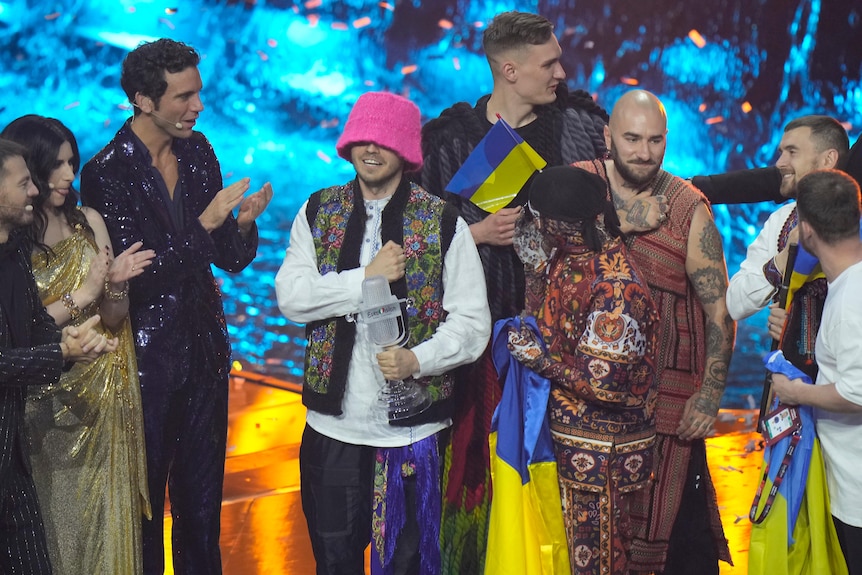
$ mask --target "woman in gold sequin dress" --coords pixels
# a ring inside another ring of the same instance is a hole
[[[29,150],[28,167],[40,194],[34,204],[36,220],[28,231],[33,244],[33,269],[43,303],[58,325],[75,325],[98,313],[102,319],[102,330],[119,338],[119,349],[88,364],[79,363],[63,374],[58,384],[37,389],[28,397],[26,413],[32,469],[49,543],[50,555],[55,574],[132,575],[142,573],[140,515],[151,516],[146,477],[146,461],[135,351],[128,315],[128,281],[149,265],[154,253],[137,244],[114,258],[105,225],[97,211],[77,207],[77,195],[71,185],[81,164],[76,141],[69,129],[55,119],[29,115],[14,120],[0,135],[23,145]]]

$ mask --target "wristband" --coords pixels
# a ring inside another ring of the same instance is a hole
[[[110,300],[116,301],[120,301],[124,299],[128,296],[128,282],[124,282],[124,287],[119,291],[113,291],[111,288],[111,283],[106,276],[104,284],[104,293],[106,298]]]
[[[65,293],[61,299],[63,304],[65,308],[68,312],[72,321],[76,321],[81,317],[82,311],[75,302],[71,294],[72,293]]]

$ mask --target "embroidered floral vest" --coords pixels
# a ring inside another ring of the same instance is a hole
[[[382,245],[391,240],[403,246],[406,258],[405,277],[391,284],[392,293],[400,298],[409,298],[408,327],[410,335],[407,347],[412,347],[432,337],[445,315],[442,305],[443,289],[442,275],[444,258],[452,239],[458,214],[456,209],[412,183],[403,180],[383,212],[381,235]],[[344,185],[327,188],[312,194],[306,212],[314,241],[320,274],[359,267],[359,253],[365,229],[366,214],[363,199],[355,181]],[[339,416],[356,332],[355,325],[342,317],[312,322],[306,326],[307,345],[303,402],[309,409]],[[418,379],[430,392],[432,407],[415,417],[391,423],[408,426],[450,417],[450,400],[453,390],[451,376],[444,375]]]

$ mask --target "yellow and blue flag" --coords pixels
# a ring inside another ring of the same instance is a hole
[[[495,326],[492,351],[495,367],[505,382],[501,400],[493,415],[490,438],[492,494],[485,575],[567,575],[571,572],[568,553],[556,464],[548,417],[549,380],[536,374],[513,358],[508,349],[507,327],[511,326],[518,331],[522,324],[521,317],[499,320]],[[522,322],[538,334],[535,319],[530,317]]]
[[[498,120],[481,141],[476,146],[446,186],[446,190],[470,200],[485,211],[493,213],[505,206],[515,197],[532,174],[546,166],[547,162],[498,115]]]
[[[789,282],[787,301],[784,309],[789,309],[792,298],[795,292],[806,283],[821,278],[825,278],[818,258],[805,249],[801,242],[799,242],[797,252]],[[862,227],[860,227],[860,238],[862,238]]]
[[[831,514],[825,474],[825,466],[815,428],[813,409],[809,406],[797,406],[802,423],[801,437],[789,463],[768,515],[761,523],[753,525],[750,537],[748,575],[846,575],[848,571],[840,547]],[[764,464],[769,466],[761,504],[755,512],[759,514],[773,485],[792,437],[786,436],[764,450]],[[810,378],[786,360],[781,351],[774,351],[765,360],[767,369],[774,373],[782,373],[792,379],[799,377],[810,384]]]
[[[785,305],[785,309],[789,309],[794,293],[806,283],[825,276],[822,271],[818,258],[806,250],[800,242],[790,279],[788,290],[787,301]]]

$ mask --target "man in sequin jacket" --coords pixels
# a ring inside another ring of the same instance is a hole
[[[255,257],[258,241],[255,220],[271,199],[272,190],[269,184],[242,200],[250,185],[247,177],[223,188],[219,163],[206,137],[193,129],[203,107],[200,97],[202,82],[197,67],[199,56],[191,46],[164,39],[142,45],[130,53],[123,63],[121,83],[136,113],[101,151],[83,167],[81,179],[82,201],[102,213],[114,246],[121,251],[138,241],[157,252],[152,265],[129,283],[130,316],[135,337],[145,429],[149,489],[153,510],[163,509],[166,481],[169,487],[173,520],[173,560],[175,569],[183,573],[221,573],[219,533],[226,437],[230,349],[220,293],[211,270],[211,264],[230,272],[241,272]],[[143,550],[145,574],[164,572],[163,515],[157,511],[151,520],[143,520]],[[236,219],[231,213],[240,205]]]

